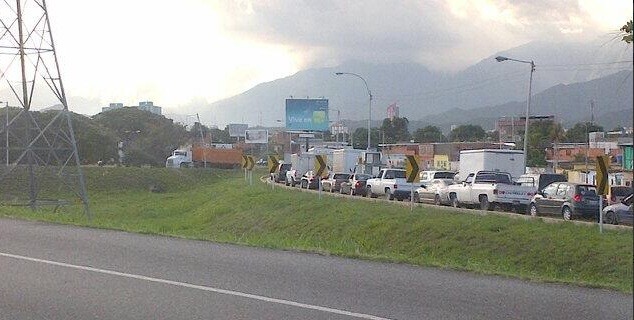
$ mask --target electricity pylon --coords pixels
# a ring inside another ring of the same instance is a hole
[[[54,44],[52,31],[45,0],[7,0],[0,2],[0,98],[5,104],[0,134],[4,141],[0,154],[0,187],[2,191],[0,202],[11,205],[28,205],[33,209],[46,205],[55,205],[56,208],[74,201],[62,198],[70,196],[83,202],[85,214],[91,217],[85,181],[78,152],[77,145]],[[48,111],[32,111],[33,106],[48,106]],[[10,104],[16,107],[10,109]]]

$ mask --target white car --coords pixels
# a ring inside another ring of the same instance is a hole
[[[450,203],[449,195],[448,190],[448,186],[457,183],[452,179],[433,179],[421,187],[416,189],[414,193],[414,201],[417,202],[432,203],[438,205],[449,205]]]

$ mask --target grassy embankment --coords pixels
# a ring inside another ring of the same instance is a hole
[[[49,207],[34,211],[21,207],[0,207],[0,215],[87,226],[281,249],[298,250],[384,261],[390,261],[517,277],[539,281],[568,283],[632,292],[633,272],[633,230],[607,230],[600,234],[597,227],[582,226],[569,223],[546,223],[537,219],[523,220],[494,215],[485,216],[453,212],[432,207],[416,207],[412,211],[407,207],[385,202],[364,201],[359,199],[333,197],[302,192],[264,185],[257,178],[263,171],[255,172],[252,186],[247,185],[241,171],[168,170],[164,169],[95,167],[85,169],[93,217],[90,222],[83,212],[83,206],[76,204],[60,208],[55,214]],[[149,191],[149,185],[160,185],[166,192],[154,193]]]

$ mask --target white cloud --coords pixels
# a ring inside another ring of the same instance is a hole
[[[102,104],[87,113],[94,113],[111,101],[133,104],[143,100],[152,100],[158,105],[170,108],[192,101],[213,101],[239,93],[261,82],[276,79],[309,67],[330,66],[349,60],[376,62],[418,61],[433,69],[457,70],[497,52],[535,40],[555,40],[571,36],[591,38],[615,31],[631,17],[632,3],[627,1],[573,0],[473,0],[392,1],[372,0],[361,1],[213,0],[134,0],[85,1],[58,0],[47,2],[57,49],[68,95],[97,99]]]

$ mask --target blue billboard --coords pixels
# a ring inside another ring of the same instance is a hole
[[[329,131],[328,108],[328,99],[286,99],[286,130],[313,131]]]

